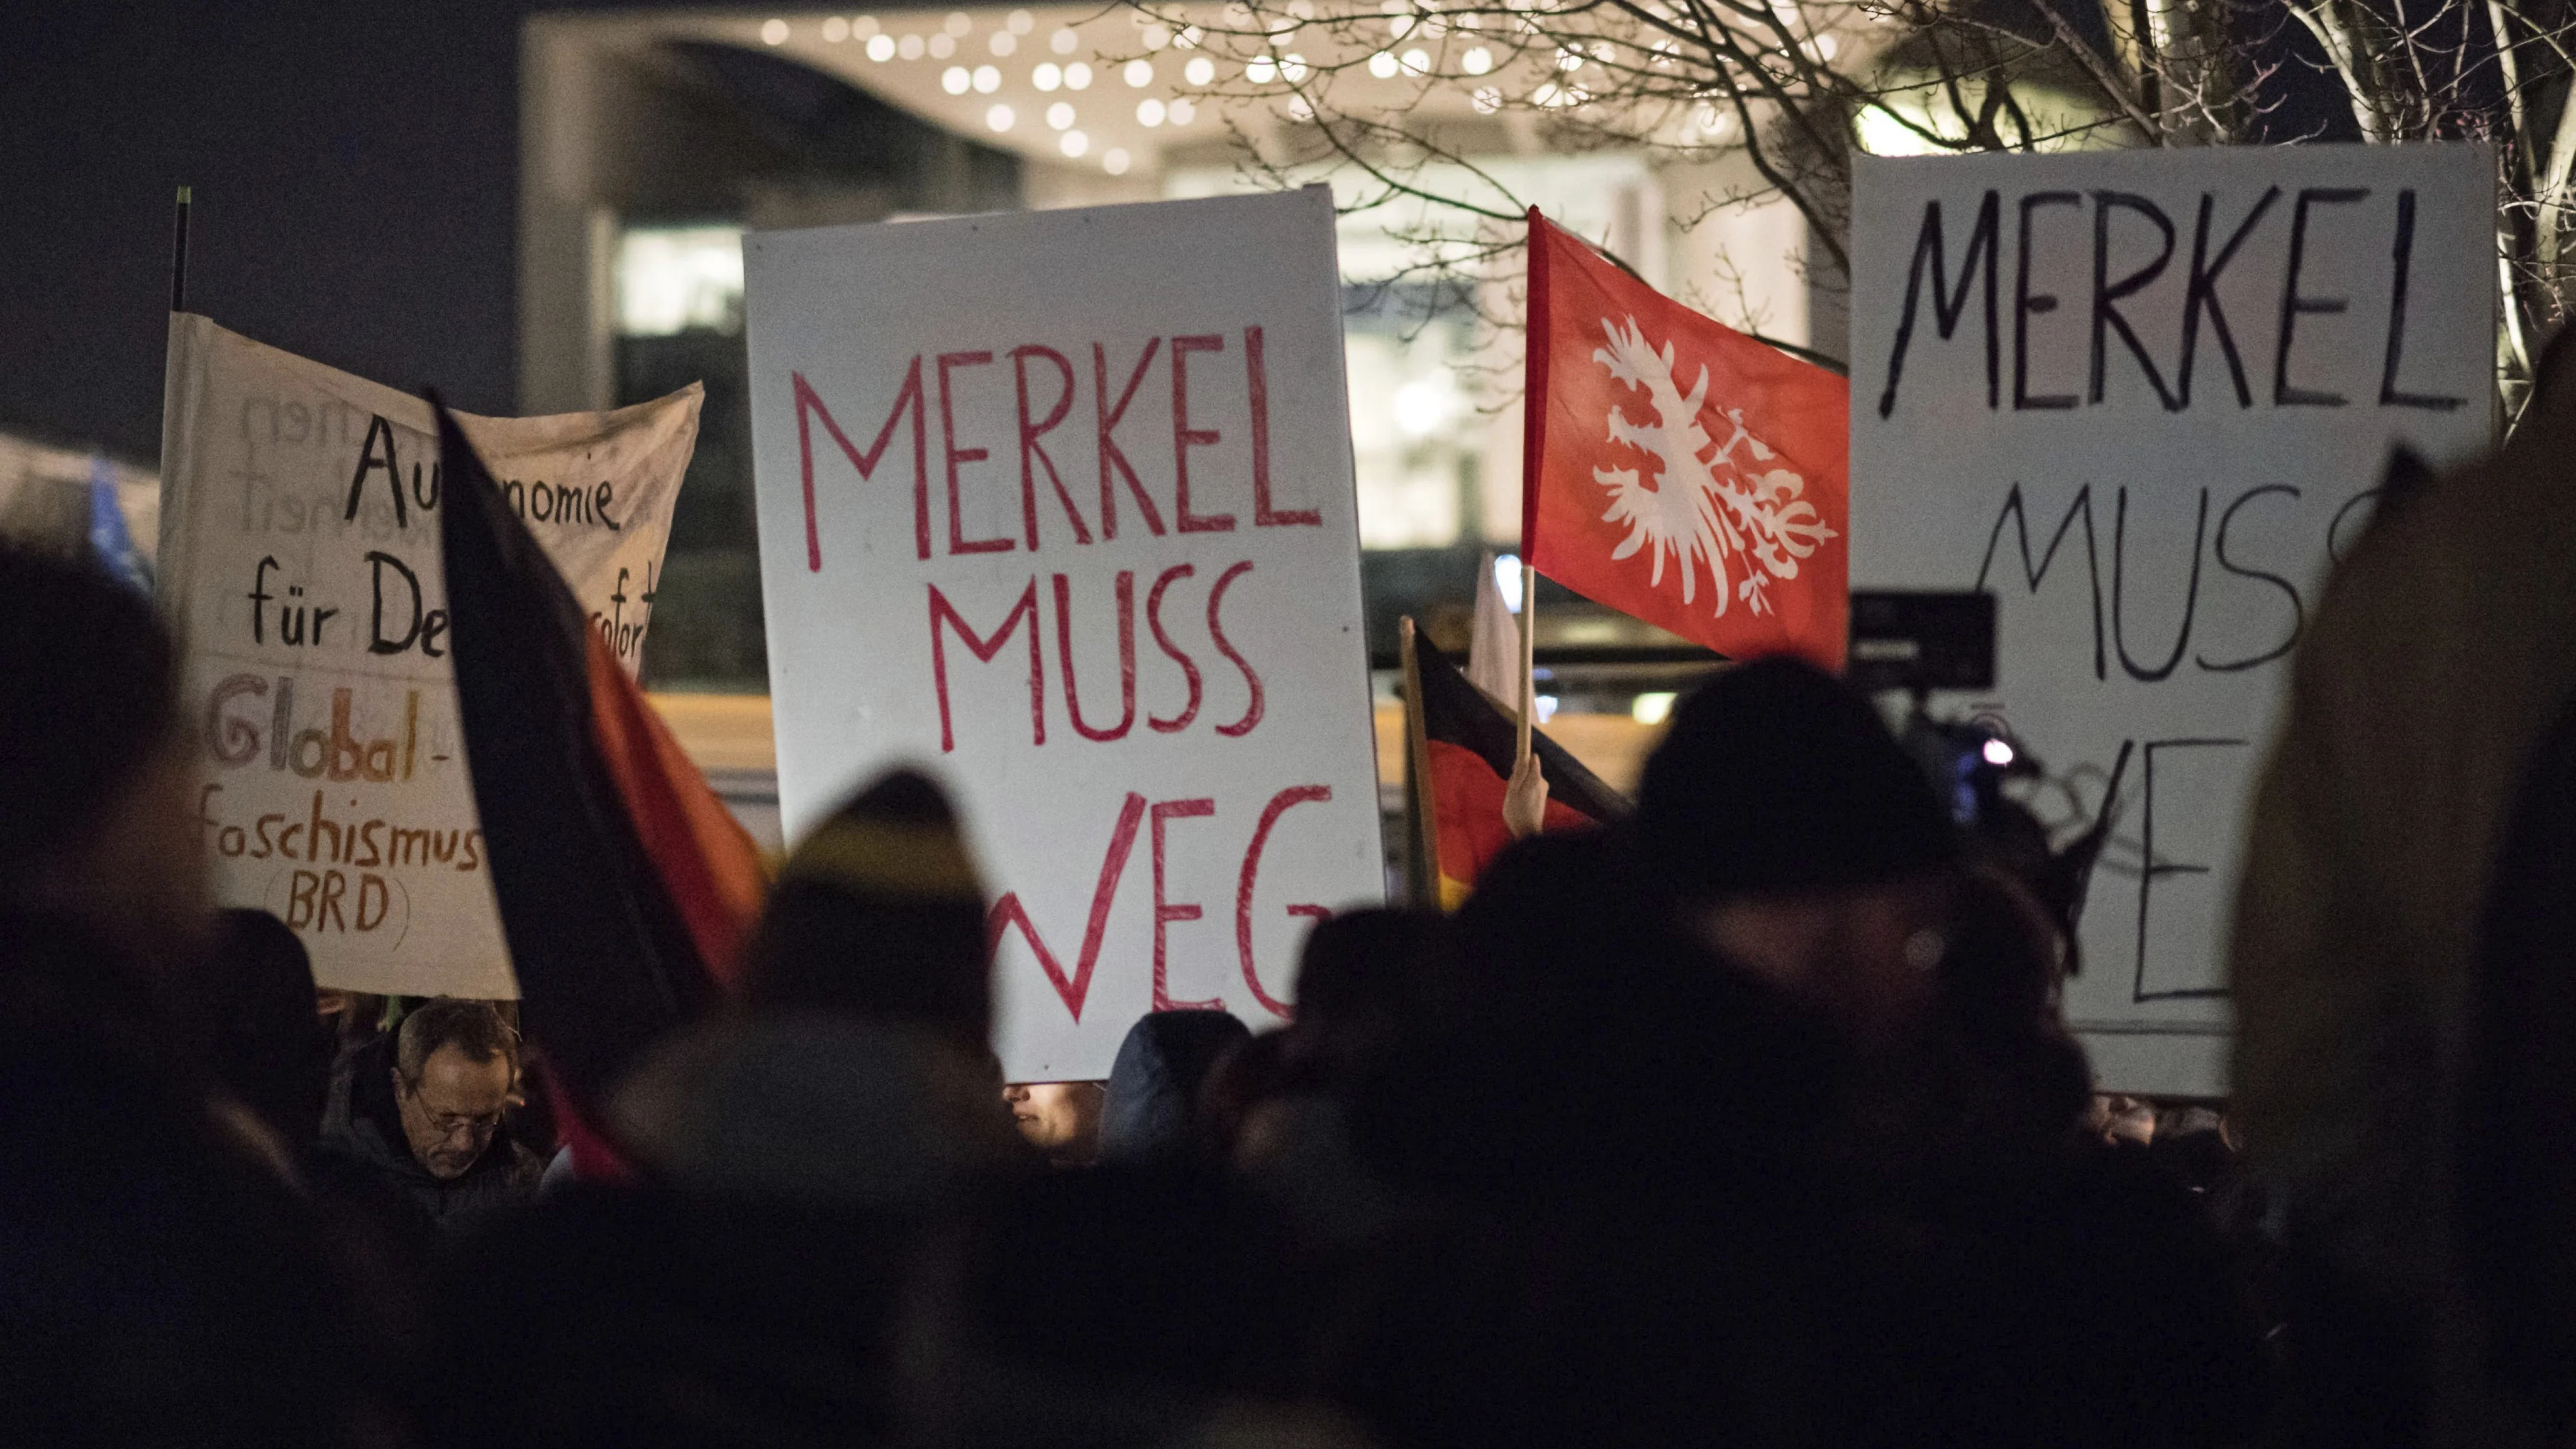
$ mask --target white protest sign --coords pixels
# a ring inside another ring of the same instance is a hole
[[[2113,841],[2093,879],[2082,922],[2083,969],[2066,999],[2105,1090],[2185,1094],[2224,1092],[2226,931],[2253,777],[2269,744],[2295,644],[2331,558],[2358,538],[2393,443],[2406,442],[2436,463],[2475,453],[2492,439],[2496,264],[2492,154],[2478,145],[2320,146],[1860,161],[1855,177],[1852,324],[1852,553],[1854,588],[1990,589],[1999,599],[1999,677],[1993,696],[1950,702],[1998,715],[2051,777],[2031,803],[2056,826],[2092,818],[2125,751]]]
[[[1014,1081],[1104,1077],[1127,1026],[1151,1008],[1219,1005],[1259,1026],[1283,1020],[1303,931],[1325,910],[1384,898],[1331,198],[1321,189],[1276,195],[751,235],[745,246],[756,474],[782,807],[793,840],[883,769],[926,765],[955,791],[995,903],[998,1052]]]
[[[442,480],[432,414],[426,402],[230,333],[198,315],[173,316],[166,387],[158,593],[184,648],[182,711],[204,746],[200,818],[218,903],[269,909],[304,939],[320,984],[365,992],[515,998],[457,721],[438,516]],[[696,388],[614,412],[521,419],[459,417],[465,431],[620,660],[636,669],[676,495],[695,442],[701,393]]]

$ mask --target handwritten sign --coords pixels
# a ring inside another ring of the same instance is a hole
[[[437,517],[442,481],[431,411],[424,401],[243,338],[197,315],[173,316],[166,399],[159,594],[185,648],[182,705],[205,750],[199,816],[219,903],[267,908],[305,940],[320,984],[369,992],[515,998],[457,721]],[[468,433],[619,659],[637,668],[677,489],[695,442],[701,391],[695,385],[665,399],[612,412],[523,419],[460,417]]]
[[[1330,196],[1314,190],[1281,195],[753,235],[745,242],[755,459],[782,806],[793,839],[883,768],[925,763],[956,791],[994,892],[999,1054],[1014,1080],[1104,1077],[1126,1027],[1151,1008],[1218,1006],[1262,1025],[1285,1020],[1297,946],[1314,916],[1384,895]]]
[[[2033,806],[2057,826],[2092,818],[2120,765],[2115,832],[2083,911],[2083,969],[2066,1000],[2106,1090],[2213,1094],[2224,1090],[2225,935],[2252,777],[2269,742],[2294,649],[2328,564],[2360,535],[2392,445],[2404,442],[2436,462],[2481,450],[2494,434],[2494,161],[2483,145],[2225,148],[1909,161],[1863,159],[1855,176],[1852,350],[1854,587],[1985,588],[1999,596],[1999,684],[1993,698],[1959,702],[2005,723],[2050,774]]]

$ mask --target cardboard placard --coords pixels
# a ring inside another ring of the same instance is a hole
[[[999,1053],[1012,1080],[1102,1078],[1128,1025],[1149,1009],[1216,1004],[1260,1026],[1283,1020],[1303,931],[1323,912],[1384,897],[1332,211],[1327,192],[756,234],[745,241],[756,477],[782,805],[791,842],[883,769],[921,765],[954,790],[994,901]]]
[[[2082,915],[2083,970],[2066,999],[2105,1090],[2202,1095],[2224,1092],[2227,926],[2253,778],[2269,746],[2294,647],[2330,561],[2361,533],[2392,445],[2403,442],[2438,464],[2481,451],[2494,436],[2495,263],[2493,158],[2484,145],[2324,146],[2193,149],[1860,162],[1855,177],[1852,345],[1852,527],[1854,588],[1990,588],[1999,598],[1999,678],[1994,691],[1944,701],[2000,719],[2049,772],[2033,808],[2062,828],[2098,811],[2125,749],[2115,829]]]
[[[166,394],[158,597],[184,648],[182,712],[203,743],[200,813],[217,903],[267,908],[304,939],[319,984],[367,992],[515,999],[459,730],[447,633],[437,508],[442,484],[432,414],[425,401],[238,336],[198,315],[173,315]],[[679,394],[615,411],[513,420],[458,415],[466,431],[621,661],[637,668],[676,495],[694,446],[702,391],[694,384]]]

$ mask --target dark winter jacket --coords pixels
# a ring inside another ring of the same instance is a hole
[[[0,1198],[0,1435],[13,1442],[148,1445],[301,1445],[331,1442],[341,1417],[335,1387],[345,1372],[329,1340],[332,1295],[326,1270],[313,1251],[311,1224],[289,1183],[234,1129],[176,1052],[140,978],[75,930],[27,919],[0,919]]]
[[[497,1210],[533,1199],[545,1162],[512,1136],[507,1123],[498,1129],[484,1153],[467,1172],[453,1179],[437,1179],[413,1157],[403,1130],[391,1080],[393,1037],[387,1036],[357,1052],[349,1084],[347,1112],[326,1119],[321,1147],[307,1166],[316,1192],[327,1197],[400,1204],[424,1226],[447,1234],[466,1229]]]

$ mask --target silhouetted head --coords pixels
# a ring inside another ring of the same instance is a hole
[[[334,1031],[316,1012],[316,988],[308,954],[301,940],[274,915],[259,909],[233,908],[218,912],[216,941],[186,985],[186,1012],[194,1035],[203,1045],[210,1067],[227,1091],[291,1144],[307,1143],[316,1135],[328,1091],[334,1050]]]
[[[1416,1013],[1444,918],[1430,912],[1395,909],[1360,909],[1332,916],[1316,924],[1303,946],[1295,986],[1297,1028],[1325,1034],[1375,1033]]]
[[[920,1025],[971,1054],[987,1051],[993,1013],[983,889],[945,792],[923,775],[901,770],[880,779],[825,821],[789,856],[748,951],[744,996],[754,1006],[811,1008]]]
[[[1455,918],[1450,946],[1438,955],[1426,1022],[1369,1069],[1351,1110],[1362,1153],[1383,1176],[1466,1192],[1609,1198],[1782,1175],[1832,1107],[1832,1053],[1821,1031],[1780,994],[1710,955],[1659,904],[1631,840],[1614,831],[1523,839],[1495,859]]]
[[[1226,1012],[1210,1010],[1151,1012],[1130,1028],[1115,1058],[1102,1109],[1100,1144],[1103,1161],[1134,1163],[1170,1162],[1188,1158],[1199,1146],[1197,1110],[1200,1089],[1225,1053],[1250,1037],[1249,1028]]]
[[[0,779],[0,909],[30,910],[71,919],[148,966],[168,970],[202,944],[208,927],[192,740],[177,724],[175,651],[150,602],[92,566],[0,541]]]
[[[1878,885],[1948,867],[1960,858],[1958,834],[1931,786],[1865,698],[1811,664],[1774,656],[1724,670],[1683,701],[1644,770],[1636,817],[1638,831],[1659,866],[1685,895],[1707,900],[1743,895],[1786,895]]]
[[[1881,1046],[1916,1022],[1929,1001],[1963,846],[1927,779],[1864,698],[1809,664],[1771,657],[1722,672],[1681,704],[1669,734],[1647,763],[1636,820],[1638,840],[1690,932],[1726,958],[1825,1012],[1866,1046]]]

